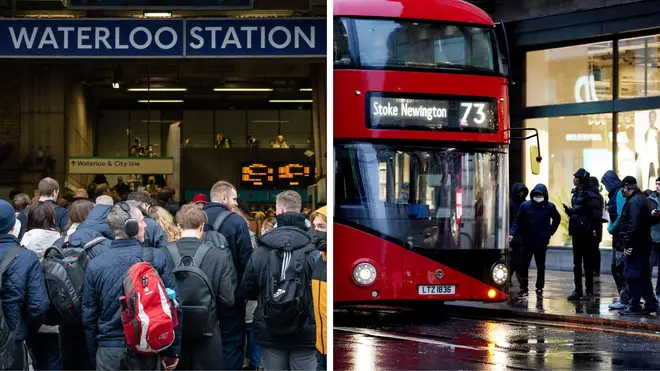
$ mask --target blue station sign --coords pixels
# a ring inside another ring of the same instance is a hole
[[[121,10],[132,9],[162,9],[166,10],[179,9],[221,9],[225,10],[240,9],[253,9],[253,0],[69,0],[68,7],[74,9],[117,9]]]
[[[326,57],[326,19],[296,18],[281,19],[194,19],[188,20],[166,19],[75,19],[0,19],[0,58],[183,58],[295,57]]]

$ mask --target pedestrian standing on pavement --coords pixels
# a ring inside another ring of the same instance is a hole
[[[551,238],[555,233],[560,225],[561,217],[554,204],[549,199],[547,188],[544,184],[537,184],[530,193],[532,199],[522,203],[510,231],[509,240],[513,241],[516,237],[520,239],[522,246],[519,274],[521,289],[519,296],[523,298],[528,297],[528,272],[532,257],[534,257],[537,268],[536,293],[540,297],[543,292],[545,281],[545,264],[547,248]]]
[[[596,229],[597,235],[598,246],[596,248],[592,257],[592,266],[594,270],[594,277],[600,277],[601,258],[599,245],[602,241],[602,234],[603,232],[602,223],[604,223],[602,216],[601,219],[601,227]],[[596,177],[591,176],[589,179],[591,189],[599,196],[600,202],[603,207],[604,212],[604,199],[600,193],[600,183]]]
[[[652,222],[651,233],[652,245],[650,267],[651,271],[654,265],[658,266],[660,271],[660,177],[656,179],[656,190],[651,193],[648,198],[650,202],[650,207],[652,211]],[[660,301],[660,278],[658,278],[656,283],[655,292],[656,296]]]
[[[210,189],[211,202],[205,204],[203,208],[207,215],[209,221],[205,227],[205,231],[213,230],[217,220],[221,217],[225,219],[216,230],[225,237],[232,255],[237,275],[237,281],[239,283],[253,250],[251,244],[249,231],[245,220],[238,214],[233,212],[237,205],[237,190],[231,183],[224,181],[219,181]],[[242,370],[244,361],[245,330],[245,301],[237,288],[234,307],[220,314],[220,326],[222,334],[226,370]]]
[[[630,299],[629,307],[618,312],[623,315],[632,314],[647,314],[657,312],[658,301],[653,292],[653,288],[651,280],[650,260],[651,246],[651,210],[648,200],[637,187],[636,177],[626,176],[622,182],[624,195],[627,201],[622,212],[619,229],[619,242],[623,247],[625,255],[625,276],[629,291]],[[646,306],[642,309],[640,301],[643,296]]]
[[[178,241],[167,246],[168,255],[170,259],[170,266],[174,268],[183,264],[188,265],[192,264],[206,275],[207,281],[212,286],[204,285],[191,286],[199,281],[185,281],[193,276],[185,271],[175,274],[179,289],[188,291],[182,297],[183,316],[189,318],[183,325],[184,341],[182,347],[181,358],[178,369],[185,370],[220,370],[225,369],[222,347],[222,338],[218,321],[218,313],[225,311],[232,307],[234,303],[234,295],[237,284],[233,262],[229,253],[224,249],[214,247],[203,243],[204,226],[208,223],[207,215],[195,205],[189,204],[183,206],[176,216],[176,221],[181,237]],[[203,298],[212,296],[215,300],[215,309],[209,312],[207,324],[192,320],[187,313],[194,313],[196,318],[203,314],[199,310],[199,303],[203,302]],[[197,334],[200,325],[206,325],[209,333]],[[184,261],[184,257],[193,257],[192,263]],[[192,300],[192,310],[188,310],[189,304],[187,300]]]
[[[619,295],[619,300],[609,305],[609,309],[624,309],[629,303],[624,273],[625,258],[622,246],[618,241],[619,235],[619,228],[620,219],[626,200],[623,193],[621,181],[614,171],[610,170],[605,173],[601,179],[602,183],[608,192],[608,202],[606,207],[609,217],[609,222],[607,228],[612,237],[612,247],[611,270]]]
[[[254,323],[258,342],[261,348],[262,362],[265,370],[313,370],[317,368],[316,347],[316,327],[314,315],[312,289],[312,272],[318,253],[312,237],[308,232],[307,220],[301,212],[302,200],[300,195],[293,191],[285,191],[277,195],[276,202],[277,225],[273,231],[265,234],[258,241],[259,245],[250,258],[240,286],[248,300],[257,300],[258,304],[255,312]]]
[[[572,191],[571,207],[564,205],[565,212],[569,217],[569,232],[573,240],[573,252],[575,291],[569,296],[567,300],[591,300],[594,295],[593,274],[595,270],[592,266],[593,256],[598,247],[598,229],[603,229],[601,220],[603,208],[602,199],[598,193],[594,191],[590,185],[590,174],[585,169],[579,168],[574,175],[574,183],[575,187]],[[582,278],[583,266],[584,270],[586,294],[582,289]]]
[[[327,207],[323,206],[311,214],[310,218],[312,226],[312,238],[317,248],[321,253],[317,260],[312,273],[312,287],[314,311],[316,326],[317,371],[327,370],[327,349],[328,345],[327,334],[327,237]]]
[[[525,200],[529,192],[528,188],[522,183],[517,183],[512,186],[510,197],[509,220],[509,227],[513,226],[515,220],[521,205]],[[520,238],[516,238],[515,237],[509,241],[509,255],[510,259],[509,266],[511,270],[509,277],[510,285],[514,274],[515,274],[520,285],[522,286],[518,266],[520,265],[522,248],[522,244]]]

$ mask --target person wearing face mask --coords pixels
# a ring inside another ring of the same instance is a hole
[[[313,240],[318,249],[321,253],[314,267],[312,275],[312,290],[315,320],[317,325],[316,330],[317,370],[327,370],[327,265],[327,207],[325,206],[315,211],[310,217],[312,228],[312,234]]]
[[[528,272],[532,256],[536,260],[537,271],[536,292],[538,297],[542,295],[545,281],[545,264],[547,247],[551,238],[557,230],[560,224],[561,217],[554,204],[549,201],[547,186],[538,183],[531,191],[531,199],[522,203],[510,231],[509,240],[520,238],[523,247],[522,249],[519,274],[521,289],[519,297],[524,298],[528,296]]]

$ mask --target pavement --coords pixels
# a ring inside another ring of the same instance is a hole
[[[585,329],[567,329],[541,325],[458,318],[439,315],[425,317],[399,313],[361,316],[335,312],[335,323],[333,348],[334,370],[410,370],[417,369],[440,370],[503,370],[507,369],[540,370],[660,370],[660,354],[657,350],[659,335],[632,335],[592,331]]]
[[[534,292],[536,277],[536,270],[530,270],[530,297],[524,300],[511,299],[507,302],[497,303],[465,302],[461,301],[449,302],[444,306],[446,311],[479,317],[548,321],[555,323],[571,324],[581,326],[593,326],[640,330],[653,333],[660,333],[660,317],[647,315],[643,316],[621,316],[617,310],[610,310],[608,305],[618,298],[617,290],[611,275],[602,275],[595,279],[594,285],[595,297],[592,301],[569,301],[565,298],[574,290],[573,274],[569,272],[553,271],[546,271],[546,280],[543,296],[539,299]],[[518,293],[519,288],[515,277],[511,293],[514,297]],[[657,280],[653,279],[654,288]]]

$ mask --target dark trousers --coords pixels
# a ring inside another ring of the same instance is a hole
[[[246,324],[247,330],[247,358],[249,365],[249,367],[254,368],[258,368],[260,364],[260,347],[256,340],[254,328],[252,323],[248,323],[250,324]]]
[[[520,268],[522,257],[522,245],[519,238],[514,238],[509,245],[509,253],[508,257],[509,263],[509,267],[511,271],[509,277],[509,284],[512,285],[512,277],[515,275],[519,284],[521,285]]]
[[[28,345],[34,358],[35,370],[62,370],[62,362],[60,356],[59,341],[59,337],[57,333],[33,333],[28,340]],[[84,342],[81,346],[85,349]]]
[[[593,276],[594,270],[592,266],[593,260],[593,251],[598,247],[598,242],[593,236],[573,235],[573,257],[574,267],[573,267],[575,286],[575,291],[579,293],[583,293],[582,276],[584,270],[586,292],[592,294],[593,294]]]
[[[245,323],[245,304],[243,298],[236,298],[236,302],[234,306],[223,315],[220,320],[220,328],[222,336],[222,345],[224,356],[225,370],[242,370],[244,362],[244,354],[246,330]]]
[[[536,290],[543,290],[545,281],[545,266],[547,246],[536,246],[528,245],[523,247],[521,255],[519,270],[519,278],[521,287],[521,291],[527,292],[529,283],[529,265],[530,267],[532,257],[534,258],[537,268]]]
[[[649,256],[641,256],[626,256],[626,260],[625,275],[630,297],[630,309],[633,311],[641,311],[641,306],[640,302],[643,297],[646,309],[652,312],[656,310],[658,306],[658,302],[656,297],[653,292]]]
[[[198,339],[184,339],[182,343],[182,350],[180,360],[176,370],[225,370],[222,338],[219,326],[216,326],[213,337],[205,337]]]
[[[616,251],[613,247],[612,256],[612,260],[611,267],[612,273],[620,298],[620,302],[626,304],[629,302],[629,298],[628,294],[627,285],[624,273],[625,263],[625,259],[623,251]]]
[[[596,245],[593,254],[593,258],[592,265],[594,273],[594,275],[600,275],[601,259],[600,249],[599,247],[600,243],[598,241],[598,245]]]
[[[317,371],[326,371],[327,369],[327,355],[325,354],[323,354],[317,350]]]
[[[92,360],[89,356],[87,349],[84,345],[86,340],[83,326],[67,326],[59,325],[59,341],[61,356],[63,370],[90,370],[94,368]]]
[[[134,354],[124,347],[99,347],[96,356],[96,370],[103,370],[111,371],[120,370],[134,370],[155,371],[160,370],[160,357],[157,355],[138,355]]]
[[[16,341],[15,343],[14,356],[13,361],[11,365],[7,370],[18,371],[28,370],[29,368],[28,352],[29,352],[25,342],[21,341]]]
[[[658,266],[658,273],[659,271],[658,277],[659,277],[656,282],[655,290],[656,296],[660,296],[660,243],[653,242],[652,246],[651,257],[650,267],[652,271],[654,266]]]

